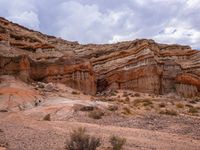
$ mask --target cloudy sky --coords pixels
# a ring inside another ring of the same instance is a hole
[[[137,38],[150,38],[163,43],[176,43],[190,45],[194,48],[200,49],[200,0],[0,0],[0,15],[14,22],[16,22],[25,26],[45,33],[63,38],[67,40],[78,41],[81,43],[110,43],[127,40],[133,40]]]

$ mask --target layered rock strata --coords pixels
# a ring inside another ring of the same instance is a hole
[[[105,44],[100,45],[94,44],[82,45],[77,42],[70,42],[27,29],[17,24],[12,23],[0,17],[0,74],[12,74],[20,77],[27,82],[32,81],[55,82],[59,82],[64,83],[69,86],[83,91],[89,94],[94,94],[109,89],[127,89],[141,92],[159,94],[165,94],[173,92],[186,97],[192,97],[199,96],[200,90],[200,52],[196,50],[192,50],[189,46],[159,44],[151,40],[144,39],[118,43],[114,44]]]

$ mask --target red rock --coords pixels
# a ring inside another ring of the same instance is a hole
[[[175,92],[186,97],[198,96],[200,92],[200,52],[196,50],[192,50],[189,46],[159,44],[151,40],[144,39],[126,42],[121,42],[114,44],[99,45],[95,44],[82,45],[76,42],[71,42],[30,30],[19,25],[10,22],[0,17],[0,75],[9,74],[18,76],[26,82],[32,81],[53,82],[58,82],[63,83],[73,88],[81,90],[89,94],[93,94],[108,89],[128,89],[140,92],[143,92],[159,94],[165,94]]]

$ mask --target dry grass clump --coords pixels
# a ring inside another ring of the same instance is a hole
[[[8,146],[9,146],[6,138],[5,132],[1,129],[0,130],[0,150],[1,148],[4,149],[5,148],[7,150]]]
[[[86,129],[84,128],[78,128],[78,129],[73,131],[70,135],[70,141],[69,139],[66,143],[66,145],[65,149],[68,150],[96,150],[101,144],[101,139],[99,138],[93,137],[95,136],[91,136],[87,134],[86,133]]]
[[[130,108],[126,106],[127,107],[123,107],[122,114],[127,115],[133,114],[132,113]]]
[[[104,112],[102,110],[98,109],[97,109],[93,111],[90,111],[88,116],[93,119],[101,119],[102,117],[103,115],[104,117]]]
[[[177,116],[178,115],[177,111],[170,109],[172,110],[165,109],[167,110],[162,110],[158,113],[166,115]]]
[[[72,94],[75,95],[79,95],[81,93],[74,91],[72,91]]]
[[[189,102],[189,103],[194,104],[198,103],[197,102],[196,100],[192,100],[190,101]]]
[[[112,146],[112,150],[122,150],[122,149],[126,142],[126,139],[124,138],[122,138],[118,136],[114,136],[110,137],[109,143],[110,142]]]
[[[75,112],[80,111],[92,111],[96,108],[94,106],[86,105],[79,104],[75,104],[73,107],[74,111],[77,111]]]
[[[130,95],[126,92],[123,92],[122,98],[123,97],[128,97]]]
[[[110,92],[110,96],[116,96],[118,92],[119,91],[113,90]]]
[[[138,93],[135,93],[134,95],[135,97],[139,97],[142,96]]]
[[[194,97],[194,101],[198,102],[196,103],[200,102],[200,98],[196,97],[195,99]]]
[[[153,104],[151,101],[146,99],[147,100],[143,101],[143,106],[148,106]]]
[[[117,111],[118,110],[118,106],[116,105],[110,105],[109,107],[108,105],[108,110],[111,111]]]
[[[108,102],[118,101],[118,100],[114,98],[109,98],[103,97],[99,99],[99,101]]]
[[[184,104],[180,103],[177,103],[176,106],[178,108],[184,108]]]
[[[126,100],[124,101],[129,103],[130,102],[130,98],[128,97],[127,97],[124,99]]]
[[[184,106],[191,108],[195,107],[194,106],[189,104],[187,104]]]
[[[190,113],[195,114],[193,113],[198,113],[198,108],[194,107],[190,107],[188,111]]]
[[[166,107],[166,104],[165,103],[161,103],[160,102],[159,107],[162,108]]]
[[[147,106],[153,105],[153,102],[151,100],[147,99],[136,99],[133,103],[134,106],[136,107],[140,105]]]
[[[0,112],[4,113],[9,111],[6,109],[0,109]]]

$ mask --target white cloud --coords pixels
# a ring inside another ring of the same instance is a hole
[[[23,12],[19,14],[14,15],[7,17],[8,20],[12,20],[12,21],[20,24],[30,28],[32,29],[39,30],[39,26],[40,22],[38,18],[37,14],[32,11],[26,11],[24,12]]]
[[[6,12],[4,9],[4,12],[0,12],[1,13],[0,15],[2,15],[8,19],[12,21],[20,24],[27,27],[37,30],[39,30],[39,26],[40,22],[38,16],[38,11],[35,5],[34,0],[7,0],[5,3],[5,0],[0,0],[0,9],[2,8],[6,8]]]
[[[99,5],[91,4],[92,5],[82,4],[77,2],[71,1],[67,2],[62,3],[59,7],[60,13],[58,14],[59,18],[56,22],[57,34],[57,36],[60,36],[66,39],[77,40],[82,43],[89,43],[93,42],[98,43],[108,43],[109,40],[113,38],[113,33],[120,33],[124,28],[123,26],[127,24],[126,21],[128,17],[126,16],[130,15],[131,17],[131,12],[129,12],[129,10],[120,11],[114,10],[108,10],[104,12],[101,12],[98,6]],[[70,8],[68,9],[65,8]],[[129,27],[130,29],[130,24]]]

